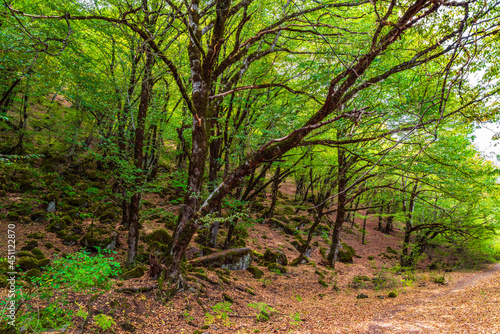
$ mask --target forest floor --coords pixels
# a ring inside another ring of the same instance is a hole
[[[430,251],[418,270],[404,272],[397,264],[402,238],[402,226],[396,223],[394,231],[387,235],[378,231],[376,219],[367,219],[366,244],[361,243],[363,218],[357,217],[353,223],[346,222],[341,240],[357,252],[352,263],[337,263],[334,269],[328,268],[320,250],[328,248],[327,237],[319,235],[314,237],[309,265],[287,266],[287,273],[272,272],[260,264],[256,264],[265,274],[259,280],[247,271],[232,271],[225,280],[214,270],[206,270],[207,279],[196,279],[191,291],[182,291],[166,304],[156,300],[156,282],[147,274],[139,278],[124,281],[115,279],[111,290],[103,292],[95,302],[90,303],[90,296],[81,292],[70,292],[66,310],[78,311],[78,305],[91,305],[92,315],[103,313],[112,317],[116,323],[113,330],[101,331],[91,319],[81,331],[82,318],[73,317],[73,325],[62,332],[69,333],[141,333],[204,334],[297,333],[305,334],[360,333],[500,333],[500,264],[491,265],[480,271],[454,269],[445,273],[445,264],[438,270],[428,270],[427,266],[438,261],[443,264],[458,254],[449,254],[441,258]],[[293,237],[266,223],[255,223],[248,226],[247,247],[262,253],[267,249],[281,249],[291,262],[299,253],[291,244]],[[53,234],[46,231],[43,223],[17,224],[18,243],[22,244],[28,241],[27,235],[36,232],[45,235],[39,241],[39,247],[48,258],[54,259],[54,250],[42,246],[48,241],[68,254],[79,250],[79,245],[66,246]],[[118,230],[120,245],[114,259],[124,262],[127,231]],[[175,213],[175,208],[167,204],[156,195],[150,194],[145,197],[153,205]],[[144,223],[145,234],[163,227],[163,223],[153,220]],[[127,288],[149,287],[149,291],[129,294],[122,291]],[[259,315],[261,309],[270,315],[266,322]],[[1,289],[0,300],[5,299],[6,289]],[[12,196],[8,199],[14,203],[21,198]],[[1,235],[0,245],[6,245],[6,239]],[[397,297],[388,298],[392,291]],[[369,281],[363,281],[360,277],[368,277]],[[90,224],[84,219],[83,226]],[[306,211],[298,214],[307,216]],[[321,285],[320,278],[327,284]]]

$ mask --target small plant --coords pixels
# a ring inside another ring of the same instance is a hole
[[[110,316],[104,314],[100,314],[95,316],[94,315],[94,320],[97,326],[103,330],[106,330],[116,326],[116,323],[114,319]]]
[[[295,313],[289,316],[293,320],[291,324],[294,325],[298,325],[302,321],[300,313],[296,312],[298,313]]]
[[[206,319],[205,320],[205,324],[208,325],[215,323],[215,320],[218,319],[222,320],[224,325],[226,326],[230,326],[231,324],[228,313],[232,313],[233,311],[231,308],[231,303],[227,301],[223,302],[220,302],[212,306],[212,311],[216,314],[214,315],[213,315],[207,312],[205,315]]]
[[[252,303],[248,304],[248,306],[256,309],[260,312],[256,314],[256,317],[257,321],[265,322],[269,320],[270,317],[272,312],[276,312],[275,311],[272,307],[265,303],[260,302],[258,303]]]

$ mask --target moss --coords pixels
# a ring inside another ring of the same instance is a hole
[[[38,211],[36,212],[31,214],[30,217],[31,220],[37,222],[41,222],[45,220],[46,218],[46,213],[43,211]]]
[[[374,256],[368,256],[367,259],[369,260],[373,260],[374,258]]]
[[[7,219],[11,221],[18,221],[20,217],[19,213],[15,211],[9,211],[7,214]]]
[[[283,251],[275,249],[276,250],[267,249],[265,253],[264,254],[264,260],[270,262],[279,264],[284,266],[288,265],[288,260],[286,256]]]
[[[388,297],[391,298],[396,298],[397,296],[397,292],[393,291],[391,291],[390,293],[389,291]]]
[[[62,217],[61,220],[62,221],[67,225],[65,226],[69,226],[73,224],[73,219],[68,215],[66,215]]]
[[[46,257],[44,255],[42,252],[39,248],[35,248],[31,250],[31,252],[34,256],[35,258],[39,260]]]
[[[149,234],[144,237],[144,241],[149,244],[155,241],[156,242],[166,245],[170,242],[171,238],[170,234],[165,230],[163,229],[159,229]]]
[[[4,288],[7,287],[8,284],[7,277],[3,275],[0,275],[0,288]]]
[[[254,266],[250,266],[246,269],[255,277],[253,278],[260,279],[264,274],[264,272],[258,268]]]
[[[144,275],[144,271],[142,267],[137,267],[127,272],[123,273],[120,277],[125,280],[142,277]]]
[[[16,254],[18,258],[24,257],[28,256],[26,257],[35,257],[31,252],[27,251],[21,251]]]
[[[28,271],[28,270],[37,268],[39,265],[39,264],[38,260],[32,257],[29,257],[25,256],[18,259],[17,265],[24,271]]]
[[[389,246],[386,248],[387,253],[397,255],[398,253],[398,252]]]
[[[371,278],[367,277],[369,276],[363,275],[358,275],[360,276],[355,276],[353,279],[354,282],[363,282],[361,281],[370,282],[371,280]]]
[[[294,213],[294,209],[292,207],[288,206],[287,206],[283,208],[283,213],[287,215],[293,215]]]
[[[254,290],[248,287],[246,287],[245,290],[246,292],[253,296],[257,295],[256,294]]]
[[[280,265],[276,263],[272,263],[268,265],[268,269],[271,271],[279,271],[279,273],[286,273],[287,271],[287,269],[283,266]]]
[[[41,273],[39,269],[31,269],[27,271],[24,277],[29,281],[31,281],[31,278],[36,277],[41,277]]]
[[[117,216],[115,210],[111,208],[109,208],[100,215],[100,222],[103,223],[110,223],[116,220],[117,218]]]
[[[62,242],[64,245],[69,246],[73,245],[77,243],[79,239],[79,236],[75,235],[67,235],[62,238],[63,241]]]
[[[273,227],[279,230],[281,230],[290,235],[292,235],[296,233],[296,231],[293,226],[291,226],[285,223],[274,218],[269,218],[269,224]]]
[[[321,279],[324,279],[325,278],[324,274],[319,271],[320,270],[315,270],[315,273],[320,276]]]
[[[326,288],[330,285],[324,281],[324,280],[320,278],[318,281],[318,282],[322,287]]]
[[[55,219],[55,220],[51,222],[47,228],[47,231],[55,233],[63,230],[67,228],[67,226],[66,222],[60,219]]]
[[[42,258],[44,259],[40,259],[38,265],[39,263],[39,267],[42,268],[46,267],[50,265],[50,260],[46,258]]]
[[[46,235],[38,232],[33,233],[27,234],[27,238],[32,239],[43,239],[45,236]]]
[[[96,249],[96,247],[105,248],[109,248],[113,243],[113,239],[110,235],[114,232],[111,230],[100,228],[95,228],[90,230],[80,239],[79,243],[84,247],[92,249]]]
[[[35,248],[38,247],[38,242],[35,240],[31,240],[27,242],[26,245],[21,248],[22,251],[30,251]]]

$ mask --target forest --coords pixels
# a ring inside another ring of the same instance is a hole
[[[409,333],[500,333],[500,213],[499,160],[478,148],[477,133],[500,121],[500,1],[484,0],[2,0],[0,14],[0,333]],[[495,147],[500,133],[492,133],[489,145]]]

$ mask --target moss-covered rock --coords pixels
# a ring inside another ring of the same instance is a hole
[[[31,278],[37,277],[41,277],[41,271],[38,269],[29,269],[25,274],[24,278],[30,281]]]
[[[31,250],[31,252],[34,256],[35,258],[39,260],[43,258],[45,258],[45,257],[42,251],[38,248],[35,248]]]
[[[18,221],[20,217],[19,213],[16,211],[9,211],[7,214],[7,219],[10,221]]]
[[[67,226],[66,222],[60,219],[56,219],[52,221],[47,228],[47,231],[54,233],[61,231],[67,228]]]
[[[397,292],[393,291],[391,291],[390,293],[389,291],[388,298],[396,298],[397,296]]]
[[[50,260],[46,258],[41,258],[43,259],[40,259],[38,264],[40,268],[48,267],[50,264]]]
[[[27,251],[18,251],[20,252],[16,252],[18,253],[16,254],[18,258],[24,257],[28,256],[26,257],[35,257],[31,252]]]
[[[338,261],[344,263],[353,263],[353,257],[357,257],[359,258],[360,257],[356,255],[354,250],[353,247],[350,246],[344,243],[342,243],[342,250],[339,251],[338,256]]]
[[[96,250],[99,248],[109,250],[113,250],[117,245],[118,239],[118,235],[115,231],[111,229],[99,228],[95,228],[89,230],[80,240],[80,245],[92,250]]]
[[[29,257],[25,256],[18,259],[17,264],[23,271],[29,271],[27,270],[38,268],[39,264],[38,260],[33,257]]]
[[[254,277],[254,278],[259,279],[264,275],[264,272],[258,268],[254,266],[249,266],[246,270],[250,272]]]
[[[30,240],[20,249],[23,251],[30,251],[37,247],[38,247],[38,242],[35,240]]]
[[[290,235],[294,235],[296,232],[295,228],[294,227],[274,218],[269,218],[269,224],[274,228],[278,230],[284,231],[286,233]]]
[[[3,261],[1,262],[0,263],[0,275],[3,274],[5,274],[10,271],[9,268],[9,263],[7,261]]]
[[[62,243],[66,246],[71,246],[77,244],[80,237],[77,235],[72,234],[70,235],[65,235],[65,236],[60,239],[62,239]]]
[[[324,281],[324,280],[320,278],[319,280],[318,278],[318,283],[323,287],[325,288],[329,286],[329,284]]]
[[[286,273],[287,271],[287,269],[283,266],[277,263],[271,263],[267,266],[269,270],[269,271],[274,272],[278,271],[280,273]]]
[[[251,249],[247,248],[239,248],[237,249],[230,249],[225,251],[213,253],[213,254],[189,261],[190,264],[195,267],[198,266],[205,267],[222,268],[226,268],[230,270],[244,270],[248,268],[253,259],[253,255]]]
[[[54,246],[53,243],[49,242],[48,242],[44,245],[47,249],[51,249],[55,247]]]
[[[252,211],[257,213],[262,212],[266,209],[265,205],[260,202],[255,201],[254,203],[253,201],[251,208],[252,206]]]
[[[4,288],[7,287],[8,284],[7,277],[3,275],[0,275],[0,288]],[[0,327],[0,331],[1,333],[1,329]]]
[[[142,277],[144,274],[145,273],[143,268],[141,267],[137,267],[127,272],[123,273],[120,277],[125,280]]]
[[[288,260],[284,252],[278,249],[267,249],[265,253],[264,254],[264,261],[266,261],[272,263],[276,263],[280,265],[284,265],[284,266],[288,265]]]
[[[61,220],[62,221],[67,225],[65,226],[71,226],[73,223],[74,222],[73,219],[70,215],[66,215],[62,217]]]
[[[33,212],[30,216],[30,219],[35,222],[43,222],[46,218],[46,213],[43,211],[38,211],[34,213]]]
[[[109,208],[100,215],[100,222],[103,223],[110,223],[116,221],[117,217],[116,211],[112,208]]]
[[[149,244],[150,243],[154,241],[166,245],[170,242],[171,238],[170,234],[165,230],[163,229],[159,229],[149,234],[144,237],[144,241]]]

